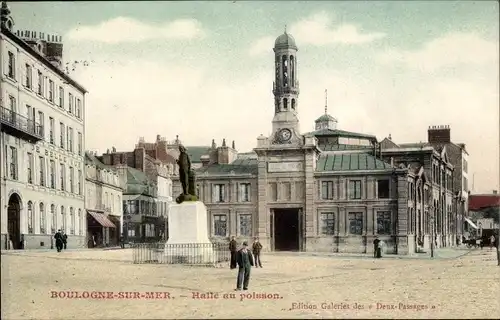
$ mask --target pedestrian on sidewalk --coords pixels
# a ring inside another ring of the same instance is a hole
[[[248,244],[245,240],[242,245],[243,247],[238,251],[236,260],[239,267],[237,279],[237,285],[235,290],[248,290],[250,275],[251,267],[254,266],[254,262],[252,254],[248,248]]]
[[[255,264],[256,267],[258,267],[262,268],[261,258],[260,257],[261,251],[263,247],[258,238],[256,237],[255,236],[254,241],[252,247],[252,251],[254,256]]]
[[[374,258],[381,258],[381,248],[380,244],[381,240],[377,236],[374,240],[373,242],[374,248]]]
[[[237,261],[236,261],[238,249],[237,251],[237,243],[234,236],[232,236],[230,242],[229,241],[230,260],[230,269],[235,269],[237,266]]]
[[[66,233],[64,232],[63,231],[62,237],[63,247],[65,251],[67,248],[67,241],[68,237]]]
[[[490,252],[495,246],[495,242],[496,244],[495,240],[496,240],[494,235],[491,235],[490,240]]]
[[[56,242],[56,246],[57,252],[61,252],[61,251],[63,247],[63,240],[61,232],[61,230],[59,229],[54,236],[54,238]]]

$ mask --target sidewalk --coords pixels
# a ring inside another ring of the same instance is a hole
[[[434,250],[434,256],[432,259],[430,252],[422,253],[416,253],[405,255],[386,254],[382,256],[382,259],[416,259],[420,260],[439,259],[441,260],[446,259],[455,259],[468,254],[473,251],[478,249],[454,248],[442,248]],[[373,259],[373,254],[353,253],[340,253],[318,252],[269,252],[265,254],[280,256],[283,255],[312,256],[316,257],[335,258],[346,258],[369,259]]]

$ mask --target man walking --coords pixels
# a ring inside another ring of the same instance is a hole
[[[262,245],[257,237],[255,237],[254,240],[252,247],[252,249],[255,261],[255,266],[258,267],[262,268],[262,265],[260,255],[261,251],[263,246]]]
[[[237,243],[234,236],[232,236],[230,242],[229,241],[230,260],[230,269],[234,269],[237,267],[237,263],[236,259],[237,255]]]
[[[62,235],[62,239],[64,250],[68,249],[67,248],[67,239],[68,237],[66,233],[64,231]]]
[[[251,253],[248,249],[248,244],[246,241],[242,243],[243,247],[239,250],[237,256],[237,263],[239,267],[237,279],[237,286],[235,290],[248,290],[250,275],[251,266],[255,265],[254,264],[253,257]]]
[[[381,254],[380,241],[377,235],[373,242],[374,248],[374,258],[381,258]]]
[[[61,252],[61,251],[63,247],[63,242],[62,237],[61,230],[58,230],[54,236],[54,238],[56,242],[56,246],[57,252]]]

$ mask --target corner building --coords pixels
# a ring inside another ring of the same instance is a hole
[[[23,249],[50,248],[54,245],[53,236],[57,229],[63,229],[68,235],[68,248],[84,247],[86,224],[84,200],[84,133],[85,89],[62,71],[62,45],[60,37],[33,31],[13,31],[14,24],[6,3],[2,2],[1,14],[0,53],[0,98],[1,102],[0,125],[0,154],[1,160],[0,177],[1,249]]]
[[[407,254],[416,252],[428,246],[431,231],[429,219],[424,219],[410,213],[414,206],[411,195],[415,193],[416,182],[425,178],[422,170],[417,171],[403,164],[396,166],[392,161],[386,162],[381,156],[381,147],[375,136],[341,130],[337,129],[337,120],[329,114],[325,103],[325,114],[317,119],[315,131],[302,134],[299,125],[299,92],[297,48],[294,38],[285,32],[276,39],[274,48],[275,66],[275,77],[273,85],[274,103],[274,116],[272,120],[272,134],[268,137],[260,135],[257,139],[257,146],[251,153],[237,154],[234,144],[229,148],[224,140],[219,148],[213,143],[207,154],[201,157],[202,166],[197,171],[197,191],[200,198],[207,206],[209,228],[213,241],[227,241],[228,237],[235,235],[241,241],[257,236],[263,244],[265,250],[312,251],[367,253],[373,252],[372,240],[377,236],[386,243],[386,253]],[[429,227],[417,229],[423,233],[417,235],[415,225],[425,222]],[[181,193],[178,179],[174,185],[174,195]],[[418,201],[427,202],[433,199],[420,197]],[[427,239],[427,245],[419,239]]]

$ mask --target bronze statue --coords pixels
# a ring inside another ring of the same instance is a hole
[[[177,163],[179,167],[179,176],[180,182],[182,186],[182,194],[176,198],[176,202],[180,204],[185,201],[197,201],[198,199],[196,195],[196,187],[195,189],[196,181],[195,174],[193,170],[191,170],[191,162],[189,157],[184,146],[179,145],[179,149],[180,153],[178,158]]]
[[[179,145],[179,149],[180,153],[178,158],[177,163],[179,166],[179,175],[180,181],[182,186],[183,194],[186,195],[188,194],[189,186],[189,174],[191,170],[191,163],[189,157],[189,156],[186,152],[186,150],[183,145]]]

